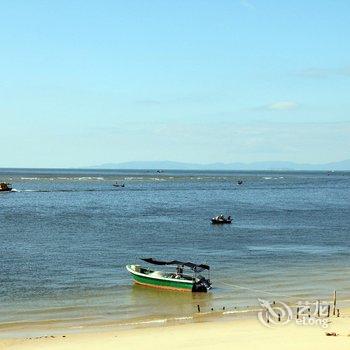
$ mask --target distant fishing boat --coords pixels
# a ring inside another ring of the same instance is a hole
[[[176,271],[172,273],[170,272],[157,271],[153,269],[142,267],[139,265],[127,265],[126,268],[132,275],[135,284],[151,287],[177,291],[200,292],[206,292],[211,289],[211,285],[210,278],[203,277],[200,273],[207,270],[209,275],[210,266],[203,264],[198,265],[190,262],[184,262],[176,260],[170,261],[161,261],[150,258],[145,259],[140,259],[146,262],[155,265],[163,265],[161,266],[169,265],[176,266]],[[188,274],[184,273],[185,267],[189,270]]]
[[[232,222],[231,216],[229,216],[226,218],[222,215],[218,215],[220,216],[217,216],[211,219],[212,224],[231,224]]]
[[[12,191],[12,187],[11,184],[3,182],[1,182],[0,185],[0,191]]]
[[[115,187],[125,187],[125,186],[124,182],[123,184],[119,184],[116,180],[115,184],[112,185]]]

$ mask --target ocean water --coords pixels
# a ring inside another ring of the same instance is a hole
[[[350,172],[208,172],[168,171],[161,173],[153,171],[61,170],[21,170],[1,169],[0,180],[12,182],[15,192],[0,194],[0,333],[5,334],[20,327],[50,325],[51,330],[62,328],[79,329],[91,326],[102,327],[111,323],[134,324],[167,318],[186,318],[196,312],[198,303],[204,311],[212,308],[241,309],[258,306],[258,298],[295,302],[299,300],[330,299],[333,291],[337,289],[339,300],[350,300]],[[140,257],[183,260],[210,264],[213,290],[207,294],[178,293],[134,286],[124,265],[131,263],[140,263]],[[210,218],[221,213],[233,216],[233,225],[218,226],[210,224]],[[115,180],[125,183],[125,188],[112,187]],[[237,185],[237,179],[243,179],[243,185]]]

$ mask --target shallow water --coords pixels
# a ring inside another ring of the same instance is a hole
[[[169,171],[159,174],[154,171],[58,170],[4,170],[0,171],[0,181],[11,181],[16,192],[0,193],[1,226],[0,285],[0,326],[10,323],[51,321],[77,327],[93,324],[161,317],[181,317],[192,314],[200,303],[203,310],[252,306],[258,305],[257,298],[290,301],[321,299],[329,299],[335,288],[340,298],[349,299],[350,255],[350,173],[298,172],[183,172]],[[127,263],[137,263],[140,257],[187,260],[210,264],[213,289],[209,294],[191,294],[162,291],[132,285],[130,277],[124,267]],[[210,224],[210,217],[221,213],[233,216],[233,225],[218,226]],[[117,180],[126,184],[126,188],[113,188],[112,183]],[[237,185],[237,179],[243,179],[244,185]]]

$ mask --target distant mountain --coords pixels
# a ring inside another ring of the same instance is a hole
[[[264,162],[242,163],[214,163],[206,164],[188,163],[168,161],[138,161],[118,163],[109,163],[88,167],[94,169],[154,169],[177,170],[322,170],[326,171],[335,170],[350,170],[350,159],[342,161],[322,164],[307,164],[281,161],[271,162],[266,161]]]

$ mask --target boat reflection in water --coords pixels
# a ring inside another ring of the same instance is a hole
[[[181,291],[153,288],[149,288],[135,283],[131,288],[131,292],[130,297],[136,311],[140,312],[140,315],[149,315],[153,314],[155,317],[164,316],[171,317],[188,315],[192,315],[197,312],[197,305],[200,305],[202,310],[209,310],[212,306],[214,293],[185,293]]]

